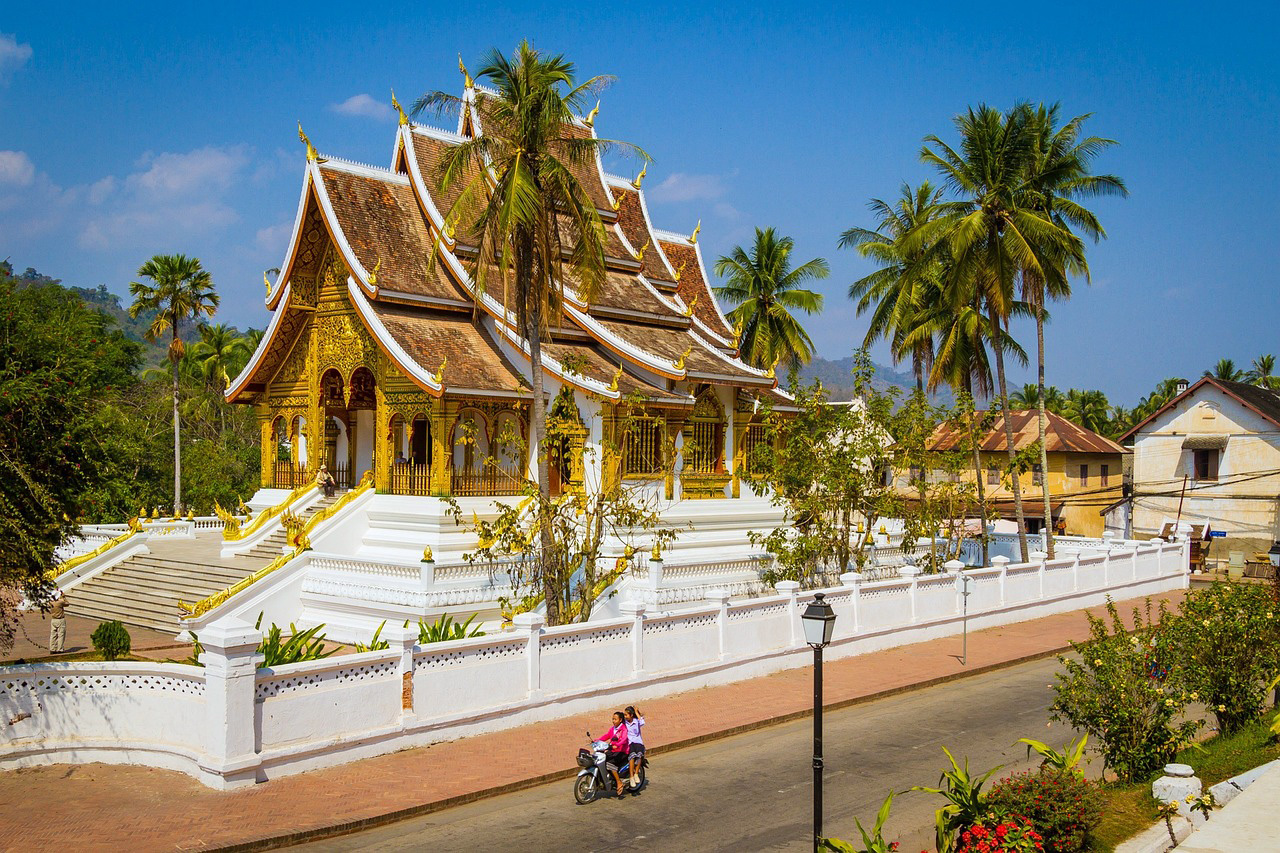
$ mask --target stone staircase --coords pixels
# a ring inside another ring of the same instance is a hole
[[[68,591],[68,614],[103,621],[115,619],[127,625],[174,633],[180,631],[178,601],[195,602],[232,585],[280,556],[286,543],[283,529],[277,531],[246,553],[224,559],[220,555],[222,541],[221,532],[200,533],[193,539],[169,539],[155,536],[148,541],[149,554],[136,555],[108,569]],[[336,497],[322,499],[299,515],[308,518],[336,501]]]

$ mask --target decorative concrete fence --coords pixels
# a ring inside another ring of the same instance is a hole
[[[383,633],[390,649],[268,669],[257,669],[260,632],[229,616],[201,630],[203,668],[179,665],[75,663],[0,668],[0,767],[91,761],[146,764],[186,771],[212,787],[229,788],[286,774],[416,746],[712,684],[729,682],[809,663],[799,615],[813,594],[783,581],[774,595],[732,602],[724,591],[711,591],[702,605],[654,616],[641,601],[623,601],[619,618],[547,629],[538,614],[517,615],[513,632],[417,647],[415,632],[390,624]],[[1139,597],[1187,586],[1188,553],[1185,544],[1152,542],[1098,554],[1017,565],[998,557],[995,567],[970,571],[968,611],[971,628],[1015,622],[1122,598]],[[925,575],[907,566],[900,578],[869,582],[854,572],[842,576],[842,585],[822,590],[838,615],[829,657],[844,657],[959,632],[961,587],[955,574]]]

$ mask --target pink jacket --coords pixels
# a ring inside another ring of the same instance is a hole
[[[629,738],[625,722],[615,726],[609,730],[606,739],[608,742],[608,750],[611,752],[627,752],[629,749]]]

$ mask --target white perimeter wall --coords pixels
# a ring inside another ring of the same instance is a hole
[[[623,695],[633,701],[808,664],[812,656],[803,641],[799,614],[813,596],[784,581],[776,595],[730,603],[726,594],[710,593],[706,605],[649,617],[640,603],[623,602],[620,617],[590,624],[544,628],[536,614],[520,614],[514,632],[417,647],[415,633],[390,624],[384,633],[391,649],[270,669],[253,669],[258,632],[231,617],[209,627],[203,668],[174,665],[79,663],[16,666],[0,669],[0,720],[13,721],[0,736],[0,767],[94,760],[182,769],[214,787],[232,787],[308,769],[615,704]],[[1187,584],[1186,544],[1153,542],[1047,562],[970,570],[969,624],[976,629],[1179,588]],[[953,575],[914,576],[868,583],[850,573],[844,585],[824,590],[837,615],[836,634],[826,656],[839,658],[960,632],[960,598]]]

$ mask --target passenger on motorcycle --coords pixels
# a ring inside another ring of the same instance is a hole
[[[625,716],[621,711],[615,711],[612,717],[613,726],[604,738],[608,744],[606,764],[613,775],[617,784],[617,792],[620,797],[624,792],[624,786],[620,773],[621,768],[627,763],[629,751],[629,739]]]
[[[627,706],[625,710],[625,720],[629,743],[629,757],[631,788],[639,787],[639,776],[638,769],[645,752],[642,730],[645,724],[645,720],[638,712],[634,706]]]

